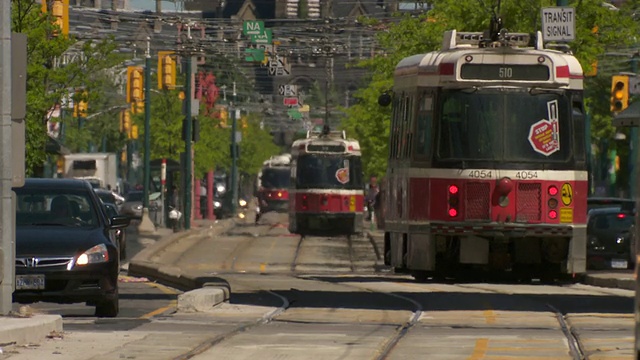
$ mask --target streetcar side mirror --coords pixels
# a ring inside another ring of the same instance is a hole
[[[378,104],[381,106],[385,107],[391,104],[392,99],[391,95],[387,92],[381,94],[378,99]]]

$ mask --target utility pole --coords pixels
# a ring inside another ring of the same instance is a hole
[[[12,144],[11,128],[12,120],[12,70],[11,61],[12,57],[11,44],[11,1],[0,1],[0,111],[1,117],[0,130],[1,148],[0,167],[2,174],[0,181],[0,245],[0,260],[2,261],[0,278],[2,281],[0,285],[0,312],[4,315],[8,315],[12,308],[12,297],[14,282],[15,251],[14,242],[15,235],[14,228],[15,219],[13,215],[14,211],[12,197],[12,168],[11,164]]]
[[[237,185],[238,180],[237,177],[237,167],[238,149],[236,133],[237,125],[237,120],[235,104],[236,100],[237,93],[236,88],[236,83],[234,80],[233,85],[233,102],[231,102],[230,111],[230,115],[232,120],[231,143],[231,154],[232,158],[231,177],[231,190],[232,194],[231,205],[231,212],[235,215],[236,210],[238,202]]]
[[[629,138],[630,146],[629,163],[631,166],[629,181],[630,187],[630,198],[635,199],[638,194],[636,187],[636,183],[638,178],[638,168],[637,164],[638,158],[638,147],[640,143],[638,139],[639,134],[637,126],[630,129]],[[635,53],[630,60],[631,70],[632,73],[637,74],[638,70],[639,53]]]
[[[144,107],[145,111],[144,124],[144,163],[143,196],[143,213],[141,222],[138,228],[140,232],[155,232],[155,226],[151,221],[149,215],[149,201],[150,179],[150,137],[151,95],[151,65],[150,42],[150,38],[147,37],[147,44],[145,55],[144,93],[145,101]]]
[[[192,117],[192,69],[193,64],[191,44],[189,44],[184,55],[186,72],[185,87],[185,140],[185,170],[184,179],[185,188],[184,201],[185,205],[184,212],[185,230],[191,229],[192,191],[193,182],[192,155],[192,142],[193,138]],[[187,24],[187,41],[191,42],[191,24]]]

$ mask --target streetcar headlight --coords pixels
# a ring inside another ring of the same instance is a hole
[[[221,206],[221,202],[217,201],[214,201],[214,208],[220,208]]]
[[[243,207],[247,205],[247,204],[246,200],[242,199],[239,200],[239,205]]]
[[[216,188],[216,190],[220,193],[224,193],[226,191],[226,187],[223,185],[218,185]]]

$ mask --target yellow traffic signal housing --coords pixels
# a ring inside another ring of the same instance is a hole
[[[87,91],[82,91],[81,95],[79,90],[76,93],[76,101],[74,101],[73,113],[73,117],[75,117],[86,118],[88,114],[88,102],[86,99],[88,95]]]
[[[629,76],[625,75],[613,75],[612,78],[611,91],[610,108],[611,112],[619,112],[625,110],[629,105]]]
[[[227,126],[228,116],[228,112],[226,108],[221,108],[220,111],[220,126],[224,128],[228,127]]]
[[[134,139],[138,139],[139,132],[139,128],[138,125],[133,125],[131,129],[131,138]]]
[[[172,51],[158,51],[158,89],[171,89],[175,88],[176,82],[176,61],[171,55],[175,53]]]
[[[143,68],[136,66],[129,66],[127,69],[127,83],[126,102],[131,103],[144,100],[143,83]]]
[[[69,0],[42,0],[42,12],[47,13],[50,7],[52,16],[54,17],[54,23],[60,28],[63,35],[68,37],[69,29]],[[58,31],[54,31],[54,36],[58,35]]]
[[[121,117],[120,130],[127,135],[127,139],[131,137],[131,120],[130,111],[126,109],[121,111]]]

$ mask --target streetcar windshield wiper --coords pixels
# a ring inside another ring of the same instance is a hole
[[[554,94],[563,95],[565,92],[565,90],[561,89],[538,88],[532,88],[529,90],[529,94],[532,95],[551,94],[549,93]]]

